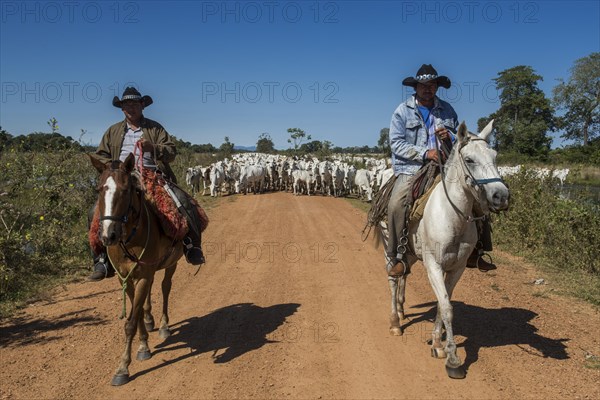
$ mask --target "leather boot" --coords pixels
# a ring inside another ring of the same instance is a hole
[[[482,251],[478,249],[474,249],[467,262],[466,268],[478,268],[482,272],[486,272],[497,269],[496,265],[493,262],[489,262],[485,260],[483,256],[487,254]],[[491,261],[491,256],[489,260]]]
[[[109,278],[115,276],[115,271],[108,258],[106,253],[102,253],[99,255],[94,257],[94,270],[92,274],[86,279],[89,281],[94,281],[94,282],[103,280],[105,278]]]
[[[194,240],[193,237],[194,235],[191,228],[189,234],[189,236],[183,239],[184,252],[187,262],[193,265],[201,265],[205,263],[205,258],[201,248],[200,239]]]

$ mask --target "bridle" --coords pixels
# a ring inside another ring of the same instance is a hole
[[[458,148],[456,149],[465,181],[465,183],[469,189],[475,200],[481,204],[481,194],[485,192],[485,185],[489,183],[499,182],[504,183],[501,177],[477,179],[473,175],[467,165],[462,154],[462,149],[472,141],[487,141],[484,139],[476,137],[467,136],[466,141],[462,141],[457,144]],[[441,179],[445,194],[449,202],[455,211],[468,222],[472,222],[485,219],[488,213],[484,213],[481,217],[474,217],[469,215],[465,215],[452,201],[448,193],[446,186],[444,168],[441,161],[441,155],[437,139],[436,142],[436,149],[438,156],[438,166],[442,179]]]
[[[126,224],[129,220],[129,215],[137,215],[135,223],[133,228],[125,241],[121,240],[119,244],[123,247],[130,242],[137,232],[140,221],[141,214],[141,210],[138,212],[133,206],[132,198],[134,194],[130,193],[128,196],[128,205],[123,215],[118,216],[108,215],[101,215],[99,219],[101,221],[107,220],[117,222],[122,224]],[[131,176],[129,176],[129,191],[137,192],[133,186],[131,182]],[[143,194],[139,191],[140,205],[141,205],[143,201]],[[111,169],[114,171],[116,169]]]

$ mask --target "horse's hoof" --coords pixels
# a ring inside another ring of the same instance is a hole
[[[169,329],[167,328],[162,328],[160,329],[159,330],[159,337],[163,339],[166,339],[171,336],[171,333]]]
[[[447,356],[443,348],[433,348],[432,346],[431,351],[431,356],[434,358],[443,359]]]
[[[152,356],[150,351],[148,350],[144,350],[146,351],[138,351],[136,358],[138,361],[142,361],[150,359]]]
[[[129,374],[125,374],[121,375],[114,375],[112,379],[111,384],[113,386],[120,386],[125,384],[129,382],[130,380]]]
[[[453,379],[464,379],[466,375],[466,373],[463,367],[462,366],[456,367],[452,367],[446,366],[446,371],[448,376]]]
[[[155,328],[155,324],[153,322],[149,323],[150,322],[145,322],[145,327],[147,332],[155,331],[154,330]]]
[[[403,332],[402,332],[401,328],[397,327],[390,327],[390,334],[394,336],[402,336]]]

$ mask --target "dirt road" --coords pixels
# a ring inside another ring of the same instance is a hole
[[[586,304],[557,296],[532,284],[538,272],[516,260],[500,264],[497,271],[486,274],[467,269],[455,292],[455,328],[460,354],[468,371],[466,380],[452,380],[446,377],[443,360],[431,359],[428,343],[434,315],[434,297],[421,265],[416,265],[408,281],[405,335],[397,338],[388,334],[389,295],[381,250],[359,239],[365,215],[343,200],[278,193],[225,199],[208,213],[212,221],[203,239],[208,261],[194,277],[195,269],[182,261],[175,276],[170,315],[174,334],[163,342],[154,331],[149,338],[154,357],[147,361],[133,361],[130,367],[132,381],[123,387],[110,387],[110,381],[123,348],[123,321],[117,319],[121,311],[121,291],[115,278],[96,283],[78,283],[62,288],[50,300],[32,304],[13,319],[0,324],[0,399],[75,399],[328,398],[545,398],[600,398],[600,370],[586,368],[586,354],[600,355],[599,314]],[[154,306],[160,304],[160,292],[155,287]]]

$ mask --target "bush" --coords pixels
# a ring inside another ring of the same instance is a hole
[[[87,237],[87,212],[97,197],[94,190],[97,173],[90,165],[89,158],[76,147],[66,150],[50,152],[21,152],[14,148],[0,153],[0,302],[25,300],[41,287],[54,282],[53,278],[68,276],[82,271],[82,264],[89,263],[90,253]]]
[[[600,206],[582,198],[574,199],[564,199],[560,197],[556,183],[548,179],[541,181],[532,170],[523,169],[518,175],[507,178],[511,193],[511,209],[506,213],[500,214],[494,221],[494,237],[498,244],[517,254],[534,257],[557,269],[576,270],[595,275],[600,277]]]

